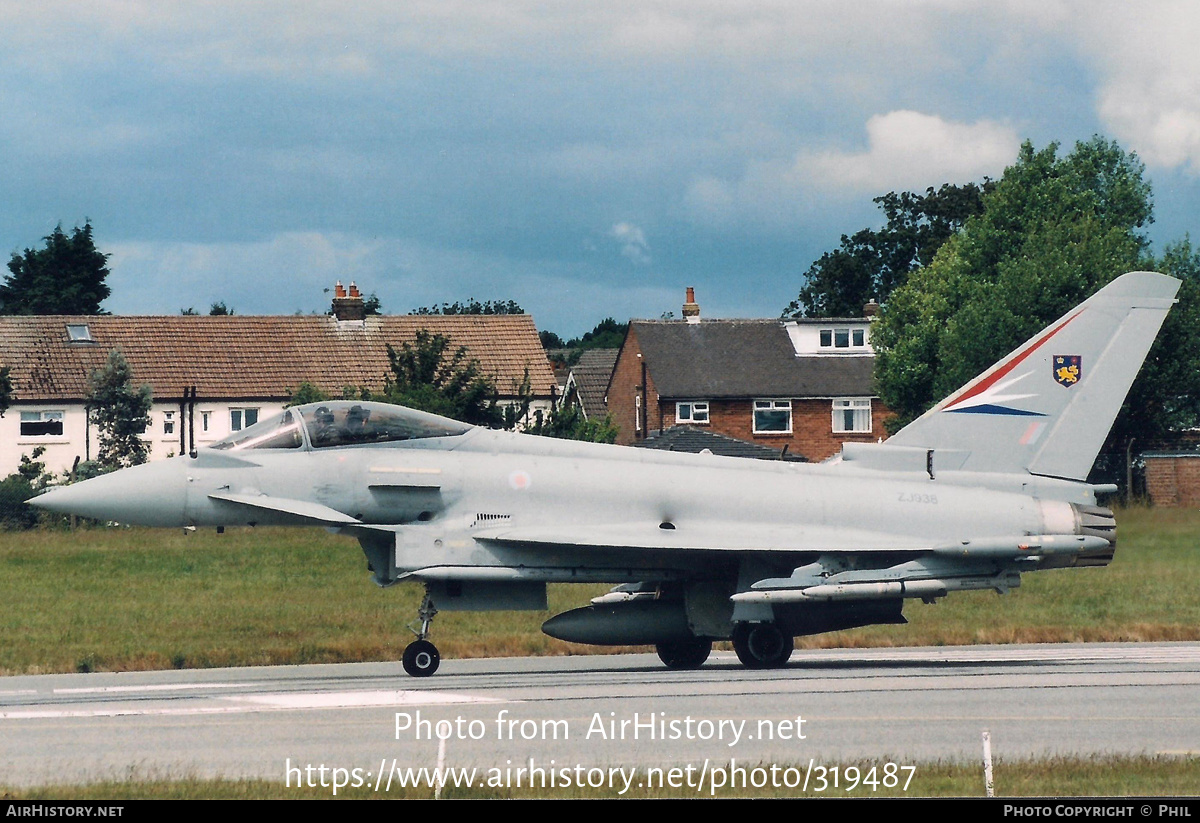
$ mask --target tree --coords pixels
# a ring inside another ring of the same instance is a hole
[[[232,316],[236,313],[233,308],[228,306],[222,301],[212,302],[210,307],[209,316]]]
[[[562,354],[556,354],[552,361],[555,367],[573,365],[578,362],[583,351],[594,348],[618,348],[622,345],[628,331],[629,323],[619,323],[610,316],[601,321],[590,331],[579,337],[565,341],[553,331],[539,331],[539,338],[544,349],[564,349],[569,351]]]
[[[539,339],[544,349],[560,349],[565,348],[566,344],[558,334],[548,330],[539,331]]]
[[[291,407],[316,402],[330,400],[329,396],[312,382],[307,380],[301,382],[294,391],[289,390],[289,399],[284,407]]]
[[[490,300],[481,302],[473,298],[469,298],[465,302],[443,303],[438,305],[418,308],[411,311],[409,315],[520,315],[525,313],[522,307],[512,300]]]
[[[45,463],[38,459],[45,453],[45,447],[39,446],[29,455],[21,455],[18,471],[0,481],[0,529],[9,530],[24,530],[36,527],[42,518],[39,512],[28,505],[27,501],[50,485],[54,478],[51,474],[47,473]]]
[[[871,335],[877,353],[876,376],[881,398],[896,414],[892,430],[910,421],[1119,274],[1143,266],[1148,243],[1142,230],[1152,219],[1152,194],[1137,156],[1100,137],[1078,143],[1068,156],[1059,158],[1057,143],[1037,151],[1026,141],[1016,162],[982,198],[983,212],[972,217],[941,248],[929,264],[912,272],[891,294]]]
[[[607,415],[601,419],[587,419],[583,414],[581,406],[573,405],[560,406],[552,411],[542,420],[527,429],[527,433],[554,438],[614,444],[619,431],[611,416]]]
[[[0,313],[7,315],[93,315],[101,313],[100,304],[111,294],[105,280],[109,273],[107,266],[108,255],[98,251],[94,244],[92,227],[89,220],[82,228],[76,227],[68,237],[60,223],[45,240],[45,248],[37,250],[27,248],[22,255],[13,254],[8,266],[11,273],[0,286]]]
[[[14,396],[14,392],[12,384],[10,366],[0,367],[0,416],[1,418],[10,406]]]
[[[382,400],[430,412],[476,425],[497,426],[502,423],[502,414],[497,405],[497,391],[492,381],[481,374],[478,361],[469,358],[465,345],[451,351],[449,337],[419,329],[413,342],[403,344],[399,351],[388,345],[391,374],[386,380]]]
[[[90,420],[95,423],[99,434],[99,444],[96,463],[102,471],[114,470],[146,462],[148,455],[147,444],[140,438],[150,423],[149,413],[152,405],[151,390],[147,384],[135,389],[132,385],[132,374],[128,363],[120,350],[113,350],[109,354],[105,367],[94,372],[90,381],[90,390],[86,405]]]
[[[995,186],[987,179],[981,184],[970,183],[963,185],[944,184],[938,189],[928,188],[924,195],[911,192],[892,192],[873,199],[888,219],[882,230],[863,229],[851,236],[843,235],[838,249],[824,254],[810,266],[797,299],[784,308],[783,317],[858,317],[869,300],[885,301],[894,289],[905,282],[912,271],[931,263],[938,249],[965,224],[966,220],[982,211],[984,195]]]
[[[1167,246],[1162,255],[1145,267],[1182,279],[1176,305],[1170,311],[1111,431],[1106,450],[1112,452],[1119,462],[1124,460],[1126,446],[1135,439],[1142,450],[1168,439],[1174,434],[1200,426],[1200,251],[1193,248],[1189,238]]]

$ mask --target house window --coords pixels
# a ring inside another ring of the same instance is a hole
[[[635,396],[635,431],[640,432],[642,428],[641,416],[642,406],[641,396]]]
[[[230,410],[230,431],[233,432],[239,431],[258,422],[259,408],[236,408]]]
[[[174,412],[169,411],[164,412],[163,427],[163,435],[173,435],[175,432],[175,423]]]
[[[870,398],[833,399],[832,418],[832,429],[834,433],[868,433],[872,432],[871,407],[871,402]]]
[[[201,421],[201,431],[206,434],[210,432],[211,428],[211,411],[200,411]]]
[[[831,348],[836,349],[861,349],[866,347],[866,334],[864,328],[847,328],[828,328],[819,330],[819,342],[820,348],[825,349]]]
[[[753,432],[757,434],[764,433],[792,433],[792,405],[790,400],[755,400],[753,415]]]
[[[63,423],[64,419],[64,412],[60,410],[51,410],[47,411],[21,411],[20,416],[20,427],[19,431],[21,437],[62,437],[64,433]]]
[[[709,401],[686,401],[677,403],[676,410],[676,424],[709,424]]]
[[[66,328],[68,336],[68,341],[73,343],[82,342],[95,342],[90,332],[89,326],[85,324],[68,324]]]

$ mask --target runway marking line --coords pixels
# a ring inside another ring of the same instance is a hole
[[[196,683],[162,684],[135,686],[116,686],[81,688],[61,688],[52,690],[54,694],[75,694],[134,693],[164,691],[217,689],[230,688],[244,688],[253,687],[260,684],[249,683]]]
[[[102,709],[35,709],[0,712],[0,720],[119,717],[126,716],[181,716],[215,714],[255,713],[277,711],[350,709],[356,708],[504,703],[515,701],[446,692],[390,690],[322,693],[256,694],[233,697],[218,697],[219,704],[187,707],[176,706],[159,708],[147,707],[125,707]]]

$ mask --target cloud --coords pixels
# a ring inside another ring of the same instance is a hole
[[[1066,36],[1074,37],[1078,50],[1093,63],[1102,78],[1096,99],[1097,112],[1107,127],[1128,148],[1136,150],[1150,166],[1185,169],[1193,175],[1200,175],[1200,54],[1194,46],[1200,38],[1200,8],[1193,3],[1165,2],[1152,4],[1103,4],[1080,28],[1065,31]]]
[[[619,222],[613,226],[609,234],[620,244],[622,256],[642,266],[650,263],[649,247],[642,229],[628,222]]]
[[[866,123],[867,147],[865,151],[803,149],[787,157],[750,160],[733,180],[713,175],[697,176],[689,186],[684,199],[691,216],[709,225],[727,227],[752,221],[768,226],[785,227],[817,218],[828,209],[831,199],[849,202],[891,190],[921,189],[947,182],[967,182],[987,176],[997,177],[1015,159],[1020,142],[1014,129],[987,119],[971,123],[954,123],[938,116],[903,110],[872,116]]]
[[[987,175],[996,176],[1015,158],[1020,141],[1013,128],[985,119],[969,124],[951,122],[937,116],[904,109],[870,117],[866,126],[869,147],[863,152],[824,151],[820,152],[803,151],[797,155],[793,172],[798,178],[827,190],[874,192],[903,188],[920,188],[945,182],[967,182]]]

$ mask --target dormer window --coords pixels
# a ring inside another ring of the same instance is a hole
[[[88,343],[95,342],[90,332],[88,324],[67,324],[66,328],[69,342],[74,343]]]
[[[866,337],[864,328],[839,327],[841,328],[824,328],[819,331],[820,348],[825,349],[861,349],[866,347]]]

